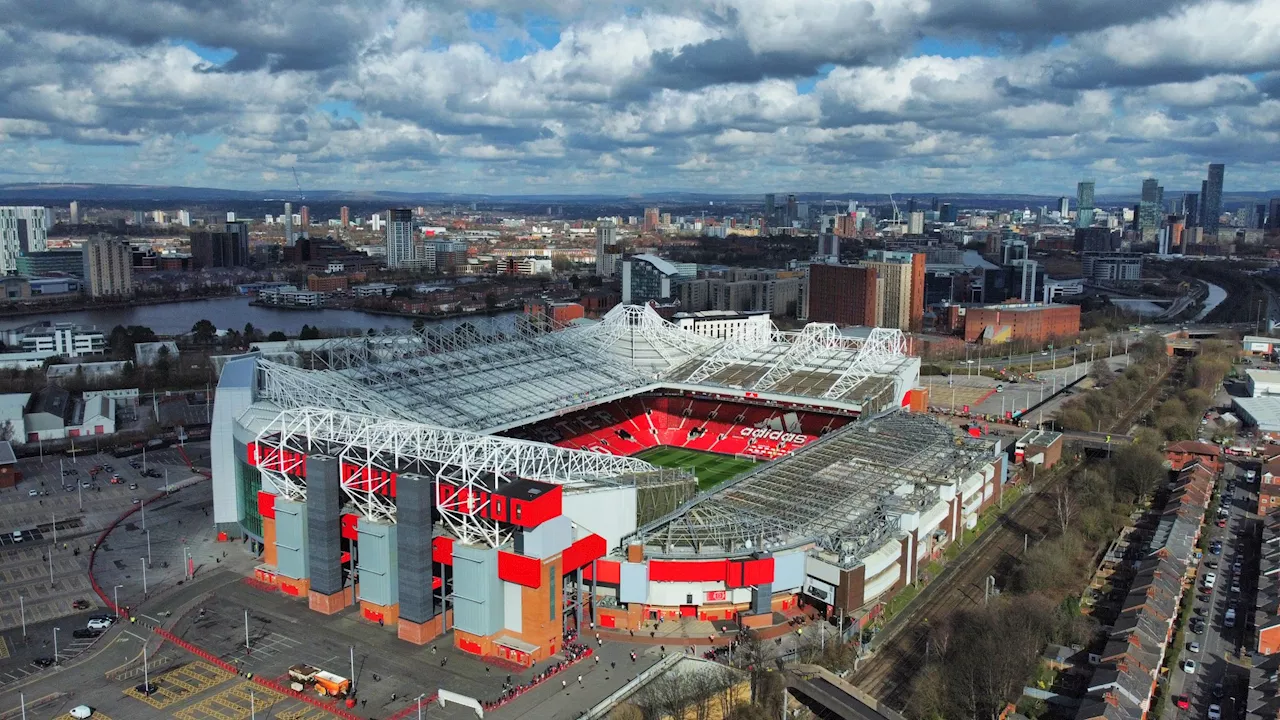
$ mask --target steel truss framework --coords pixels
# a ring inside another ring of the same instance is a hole
[[[842,565],[851,566],[898,532],[897,515],[926,508],[939,497],[938,485],[956,479],[990,460],[989,448],[980,442],[958,442],[949,428],[925,416],[896,412],[865,423],[849,425],[789,457],[780,459],[696,499],[670,514],[642,527],[622,543],[644,543],[653,554],[674,557],[745,554],[758,550],[775,550],[814,543],[836,555]]]
[[[759,332],[728,340],[715,352],[687,363],[670,375],[694,384],[727,384],[755,391],[771,390],[833,400],[844,398],[862,383],[907,357],[904,333],[896,329],[874,328],[866,338],[842,335],[834,324],[811,323],[798,332]]]
[[[321,404],[343,410],[471,430],[510,426],[526,419],[597,401],[668,379],[695,384],[772,392],[814,399],[839,400],[904,356],[905,342],[899,330],[876,329],[866,338],[843,336],[833,324],[810,324],[799,332],[780,332],[770,326],[760,326],[726,339],[711,339],[675,327],[646,306],[617,306],[596,324],[562,327],[519,320],[505,324],[462,325],[449,331],[405,331],[336,339],[312,352],[307,370],[260,359],[259,395],[286,409]]]
[[[436,500],[442,520],[461,542],[501,546],[509,534],[496,522],[481,517],[490,493],[504,483],[524,478],[562,485],[589,483],[629,485],[653,478],[672,478],[672,471],[662,471],[639,459],[559,448],[551,445],[315,407],[284,410],[258,432],[259,470],[271,479],[283,496],[301,501],[306,499],[306,488],[297,454],[325,453],[356,469],[355,473],[342,481],[345,495],[362,517],[394,523],[396,508],[388,493],[388,472],[422,474],[450,489]]]

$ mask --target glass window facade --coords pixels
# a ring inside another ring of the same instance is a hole
[[[242,460],[236,460],[236,471],[242,510],[240,522],[245,531],[259,538],[263,537],[262,520],[258,507],[258,494],[262,489],[262,481],[260,471]]]

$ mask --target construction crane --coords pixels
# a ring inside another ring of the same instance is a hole
[[[891,203],[893,214],[892,220],[894,224],[900,224],[901,220],[899,209],[893,197],[892,193],[889,193],[888,196]]]
[[[298,194],[300,200],[305,200],[305,196],[301,188],[299,177],[295,166],[292,170]]]

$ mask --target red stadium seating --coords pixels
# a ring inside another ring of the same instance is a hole
[[[812,412],[790,411],[741,403],[701,400],[680,397],[638,396],[608,403],[510,431],[509,435],[564,447],[618,455],[631,455],[655,446],[670,446],[730,455],[750,455],[768,459],[780,457],[849,422],[853,418]]]

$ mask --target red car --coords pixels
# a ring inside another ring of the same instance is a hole
[[[1182,709],[1188,709],[1190,704],[1189,699],[1187,695],[1179,695],[1174,698],[1174,701],[1177,708]]]
[[[1226,521],[1227,520],[1219,518],[1216,523],[1217,527],[1221,528],[1225,528],[1226,526]]]

